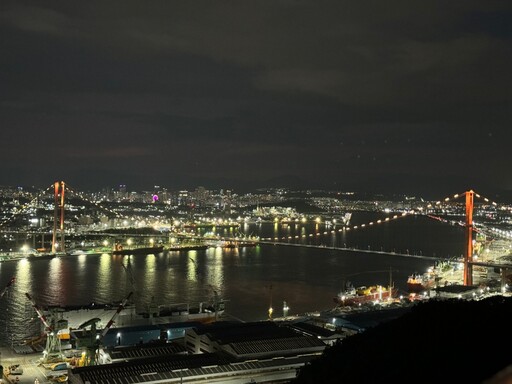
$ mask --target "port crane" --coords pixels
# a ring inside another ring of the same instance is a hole
[[[45,349],[43,353],[42,363],[50,363],[55,362],[62,361],[66,358],[63,355],[61,348],[61,343],[57,332],[62,327],[59,327],[60,323],[56,324],[55,325],[54,316],[50,316],[50,320],[48,320],[38,305],[29,293],[25,293],[26,296],[31,303],[44,327],[44,332],[46,335],[46,345]]]
[[[0,298],[2,298],[8,290],[14,283],[15,281],[15,277],[13,276],[9,281],[5,287],[4,287],[0,293]]]
[[[108,360],[107,357],[101,355],[102,340],[115,321],[120,312],[123,310],[133,293],[131,291],[118,307],[116,311],[105,327],[99,332],[96,325],[102,320],[98,318],[93,318],[79,325],[77,329],[82,331],[82,335],[78,336],[74,333],[75,337],[78,341],[79,346],[85,350],[81,361],[81,365],[92,365],[103,364]]]

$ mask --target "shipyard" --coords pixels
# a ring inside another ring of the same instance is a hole
[[[383,250],[365,249],[339,243],[327,249],[325,239],[316,240],[323,232],[314,233],[315,242],[290,244],[289,239],[258,236],[219,236],[211,230],[236,230],[249,221],[260,227],[264,221],[273,226],[277,223],[286,231],[313,221],[315,230],[321,222],[327,234],[348,232],[366,224],[352,224],[351,220],[358,214],[331,215],[318,212],[308,216],[292,208],[273,208],[266,211],[259,207],[245,212],[244,217],[223,221],[219,228],[209,224],[173,221],[171,230],[166,229],[160,236],[154,230],[137,238],[135,228],[124,227],[126,219],[111,222],[113,229],[120,226],[113,235],[103,232],[94,235],[89,227],[74,235],[61,230],[65,225],[63,203],[54,206],[54,224],[49,247],[42,240],[41,247],[49,249],[45,252],[23,250],[6,255],[2,261],[7,265],[25,260],[37,262],[102,258],[122,263],[123,285],[131,290],[117,301],[64,304],[40,304],[37,292],[23,294],[40,329],[33,337],[1,349],[1,362],[5,381],[9,383],[31,383],[66,382],[79,384],[117,382],[160,382],[284,383],[293,381],[302,369],[322,357],[326,350],[342,344],[353,336],[363,334],[377,326],[401,318],[423,303],[455,300],[484,302],[497,296],[510,297],[509,240],[495,238],[487,225],[467,226],[465,235],[472,240],[466,251],[471,254],[472,264],[463,256],[441,259],[427,258],[433,262],[424,272],[409,271],[404,281],[396,282],[396,268],[371,271],[374,276],[381,276],[379,281],[369,280],[365,271],[340,275],[341,291],[333,293],[330,306],[301,313],[291,313],[286,300],[279,314],[274,308],[272,285],[268,287],[269,311],[264,318],[256,321],[245,321],[231,315],[230,302],[218,288],[211,286],[205,296],[197,302],[178,302],[142,299],[136,285],[138,278],[137,259],[183,257],[194,273],[190,278],[202,278],[197,252],[256,252],[264,245],[316,247],[320,252],[336,252],[386,254]],[[0,297],[5,299],[18,289],[16,276],[12,276],[2,289]],[[422,259],[427,256],[393,250],[388,254]],[[64,183],[56,183],[55,196],[63,194]],[[364,281],[367,285],[354,285],[351,280]],[[439,212],[438,208],[428,211],[433,216]],[[402,217],[411,210],[402,211]],[[326,204],[324,199],[317,204]]]
[[[512,115],[511,111],[512,1],[413,2],[301,1],[54,1],[2,1],[0,95],[0,345],[1,384],[224,384],[317,384],[432,383],[501,384],[512,382],[511,326],[512,300]]]

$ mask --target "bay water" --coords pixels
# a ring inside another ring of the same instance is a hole
[[[390,277],[396,287],[405,292],[407,276],[415,272],[423,272],[434,263],[434,258],[450,258],[464,254],[465,232],[463,227],[450,225],[421,216],[410,216],[381,224],[342,231],[337,227],[327,227],[323,224],[281,223],[244,224],[238,229],[219,228],[215,231],[221,237],[231,237],[243,234],[265,238],[277,238],[291,245],[278,245],[263,243],[253,247],[228,248],[212,247],[205,250],[171,251],[147,255],[120,255],[104,254],[60,256],[49,259],[32,259],[0,262],[0,288],[4,287],[13,275],[17,280],[0,301],[0,343],[4,345],[17,344],[41,332],[41,322],[26,294],[30,295],[38,306],[120,302],[132,291],[131,300],[141,309],[153,299],[158,304],[163,304],[212,302],[215,294],[226,300],[226,314],[241,321],[254,321],[268,319],[268,308],[272,305],[274,317],[282,316],[284,301],[289,307],[288,314],[300,314],[328,309],[334,306],[333,300],[347,279],[355,286],[380,284],[388,286]],[[354,212],[351,222],[352,226],[382,219],[384,215],[371,212]],[[368,249],[387,253],[367,253]],[[337,250],[340,246],[351,250]]]

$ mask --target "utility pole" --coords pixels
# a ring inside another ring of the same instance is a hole
[[[272,315],[273,311],[272,304],[272,285],[271,283],[269,288],[270,290],[270,303],[268,311],[268,316],[269,320],[272,320]]]

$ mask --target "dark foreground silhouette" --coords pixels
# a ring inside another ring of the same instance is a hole
[[[512,297],[495,296],[480,301],[450,300],[433,300],[418,304],[407,313],[396,319],[380,324],[361,333],[347,338],[333,347],[326,349],[322,357],[313,361],[302,369],[292,384],[319,383],[409,383],[413,384],[422,383],[512,383],[512,374],[508,375],[512,361]]]

